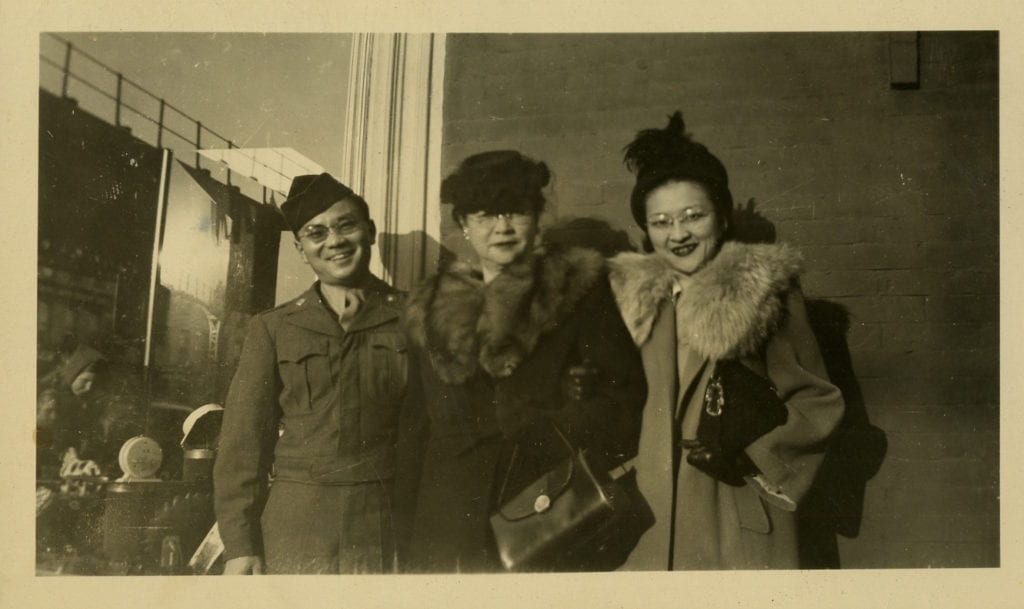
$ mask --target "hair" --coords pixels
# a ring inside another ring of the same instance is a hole
[[[630,207],[634,220],[645,232],[644,250],[651,251],[650,243],[647,237],[646,202],[651,192],[670,182],[694,182],[703,187],[711,200],[718,218],[726,227],[723,240],[732,239],[733,233],[731,219],[733,208],[733,200],[728,185],[728,174],[723,164],[703,145],[691,139],[686,132],[681,111],[676,111],[669,119],[668,125],[662,129],[647,129],[639,131],[634,140],[624,147],[624,162],[629,170],[636,174],[636,182],[631,194]]]
[[[452,217],[459,224],[468,213],[480,211],[487,213],[528,213],[539,215],[543,210],[546,200],[541,190],[550,182],[550,171],[545,163],[531,159],[514,150],[498,150],[475,154],[464,159],[456,170],[443,180],[441,187],[441,201],[453,204]]]

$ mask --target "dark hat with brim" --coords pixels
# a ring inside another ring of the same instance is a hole
[[[293,180],[286,200],[281,205],[281,209],[288,227],[296,234],[308,221],[328,209],[336,202],[356,196],[352,190],[326,172],[318,175],[306,175],[296,176]]]

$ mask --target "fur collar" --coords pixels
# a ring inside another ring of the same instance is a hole
[[[796,280],[801,270],[801,258],[798,252],[786,245],[754,244],[726,242],[715,257],[698,273],[686,278],[677,308],[678,332],[687,336],[691,345],[701,356],[712,359],[736,357],[756,352],[767,338],[775,331],[786,315],[784,294]],[[624,319],[636,343],[643,346],[649,337],[662,300],[671,299],[674,280],[679,274],[656,255],[623,253],[610,260],[610,282]]]
[[[480,274],[463,262],[455,262],[444,271],[428,279],[411,293],[406,311],[406,326],[413,341],[427,352],[433,367],[443,381],[450,384],[462,384],[481,367],[493,377],[507,377],[533,351],[540,335],[556,327],[604,273],[605,261],[596,251],[574,248],[562,251],[540,250],[507,268],[488,284],[484,284]]]

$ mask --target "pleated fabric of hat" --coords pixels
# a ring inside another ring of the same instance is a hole
[[[328,209],[336,202],[356,196],[352,190],[329,174],[325,172],[320,174],[303,175],[297,176],[293,179],[286,201],[281,205],[281,210],[290,229],[297,235],[298,231],[311,219]]]

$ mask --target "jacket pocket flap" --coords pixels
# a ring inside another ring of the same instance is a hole
[[[313,338],[304,336],[300,339],[284,338],[278,341],[277,350],[278,361],[283,362],[299,362],[313,355],[328,355],[329,351],[328,346],[328,342],[326,338]]]
[[[406,338],[403,333],[394,332],[392,333],[375,333],[369,336],[367,341],[370,346],[375,349],[385,349],[400,353],[404,353],[407,349],[407,343]]]
[[[734,489],[734,497],[736,504],[740,527],[760,534],[767,534],[771,532],[771,524],[767,512],[759,494],[749,480],[745,486]]]

